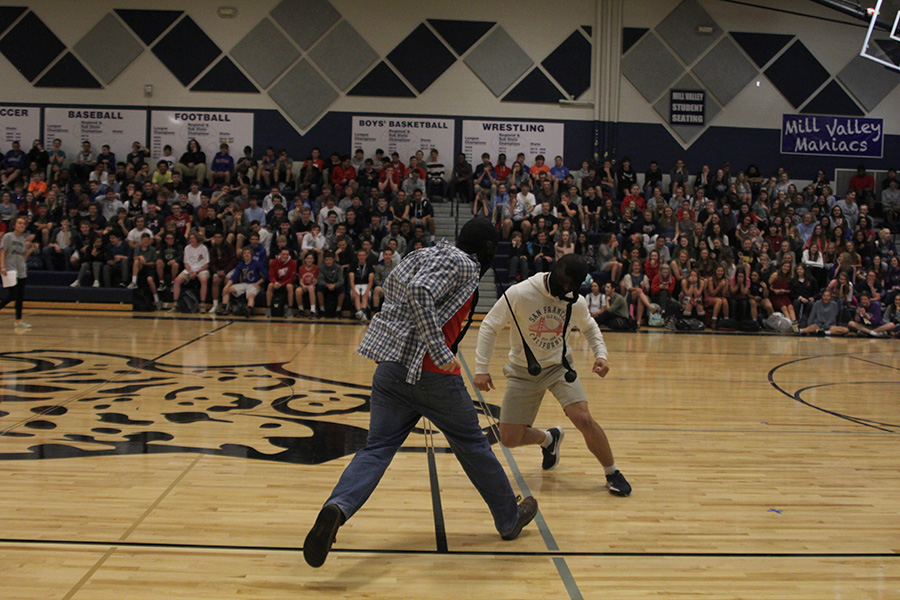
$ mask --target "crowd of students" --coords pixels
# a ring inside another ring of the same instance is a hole
[[[347,307],[362,321],[382,302],[380,286],[391,269],[410,251],[433,244],[435,227],[432,200],[455,198],[471,203],[472,217],[490,219],[509,243],[508,279],[516,281],[535,271],[549,271],[562,254],[581,253],[593,267],[592,310],[608,327],[632,328],[644,324],[673,326],[680,317],[699,317],[714,326],[778,321],[770,315],[783,314],[794,331],[844,333],[851,329],[880,337],[897,330],[900,268],[891,230],[900,210],[900,182],[894,169],[879,183],[861,167],[843,197],[836,195],[823,170],[809,183],[797,185],[783,168],[767,178],[753,165],[734,175],[728,162],[714,170],[706,166],[692,174],[680,159],[666,176],[654,161],[640,177],[627,158],[595,165],[585,159],[578,170],[570,170],[559,155],[551,163],[539,155],[530,166],[522,153],[508,165],[506,156],[484,154],[473,168],[462,154],[446,169],[437,151],[418,152],[403,162],[398,154],[333,153],[327,161],[313,148],[298,171],[286,151],[268,147],[258,159],[248,146],[236,161],[225,143],[209,162],[193,139],[179,158],[167,146],[162,156],[151,159],[148,149],[136,142],[124,161],[118,161],[106,145],[95,155],[88,141],[70,158],[57,139],[47,151],[37,139],[27,154],[15,142],[0,168],[0,236],[21,216],[27,220],[25,234],[34,248],[28,259],[30,268],[76,271],[74,286],[125,287],[148,291],[156,308],[164,308],[160,293],[177,309],[184,290],[190,290],[199,311],[226,312],[237,295],[252,309],[258,295],[265,293],[268,313],[340,314]]]

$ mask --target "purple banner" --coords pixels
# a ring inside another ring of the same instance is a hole
[[[810,155],[879,158],[883,157],[883,147],[884,133],[883,120],[869,118],[801,115],[786,115],[783,119],[781,153]]]

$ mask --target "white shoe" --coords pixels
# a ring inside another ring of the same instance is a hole
[[[363,319],[363,315],[362,311],[357,311],[355,315],[355,316],[357,320],[361,320]]]
[[[365,313],[363,312],[361,315],[360,321],[363,323],[367,323],[368,321],[368,319]]]
[[[15,321],[14,326],[15,328],[24,329],[29,329],[33,326],[23,321]]]
[[[138,285],[136,284],[138,283],[132,282],[126,286],[126,289],[132,290],[137,289]]]
[[[101,287],[100,286],[100,282],[95,280],[92,285],[92,287],[97,288]]]
[[[81,284],[80,280],[76,279],[71,285],[70,283],[70,287],[76,288],[81,286]]]
[[[208,314],[216,314],[218,309],[218,305],[216,304],[214,304],[210,310],[209,309]]]

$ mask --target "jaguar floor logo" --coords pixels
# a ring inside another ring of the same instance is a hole
[[[370,386],[313,377],[289,370],[284,363],[207,366],[183,366],[124,355],[89,352],[40,350],[0,353],[0,460],[48,459],[133,454],[200,453],[299,464],[319,464],[352,454],[366,445]],[[488,405],[493,417],[499,415],[499,407]],[[420,451],[415,445],[405,451]]]

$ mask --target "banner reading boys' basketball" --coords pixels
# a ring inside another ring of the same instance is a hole
[[[419,150],[423,151],[426,161],[431,148],[437,149],[445,164],[449,164],[452,156],[455,130],[455,123],[453,119],[442,119],[413,116],[354,116],[352,130],[352,150],[362,149],[367,158],[373,158],[377,149],[382,149],[388,158],[392,152],[397,152],[403,164]]]
[[[463,124],[463,151],[472,165],[479,164],[481,155],[485,152],[490,153],[492,162],[496,162],[496,157],[500,152],[507,155],[507,165],[512,165],[517,154],[523,152],[528,165],[533,164],[535,156],[544,154],[547,164],[553,164],[553,158],[558,155],[563,156],[564,125],[560,123],[543,122],[497,121],[485,121],[465,120]]]
[[[82,150],[82,141],[90,141],[92,151],[95,155],[101,151],[102,145],[108,145],[119,161],[123,161],[132,148],[134,142],[146,143],[146,111],[99,106],[83,106],[79,107],[48,107],[44,109],[44,138],[46,146],[50,147],[55,138],[62,140],[62,148],[71,159]]]
[[[883,157],[884,128],[882,119],[853,117],[796,115],[785,114],[783,120],[781,154],[797,154],[810,155],[879,158]]]
[[[33,106],[16,106],[0,105],[0,143],[4,152],[8,151],[13,141],[19,141],[23,151],[28,152],[32,146],[33,140],[42,138],[40,130],[40,108]],[[44,142],[45,148],[51,144],[52,140],[48,140]]]
[[[157,158],[163,155],[163,146],[170,145],[176,160],[186,151],[189,140],[194,139],[198,142],[209,164],[223,142],[229,144],[229,154],[237,161],[242,156],[244,146],[253,146],[254,120],[252,113],[184,110],[162,111],[153,110],[151,116],[151,141],[150,149],[153,157]],[[261,155],[264,149],[255,149],[255,155]]]

